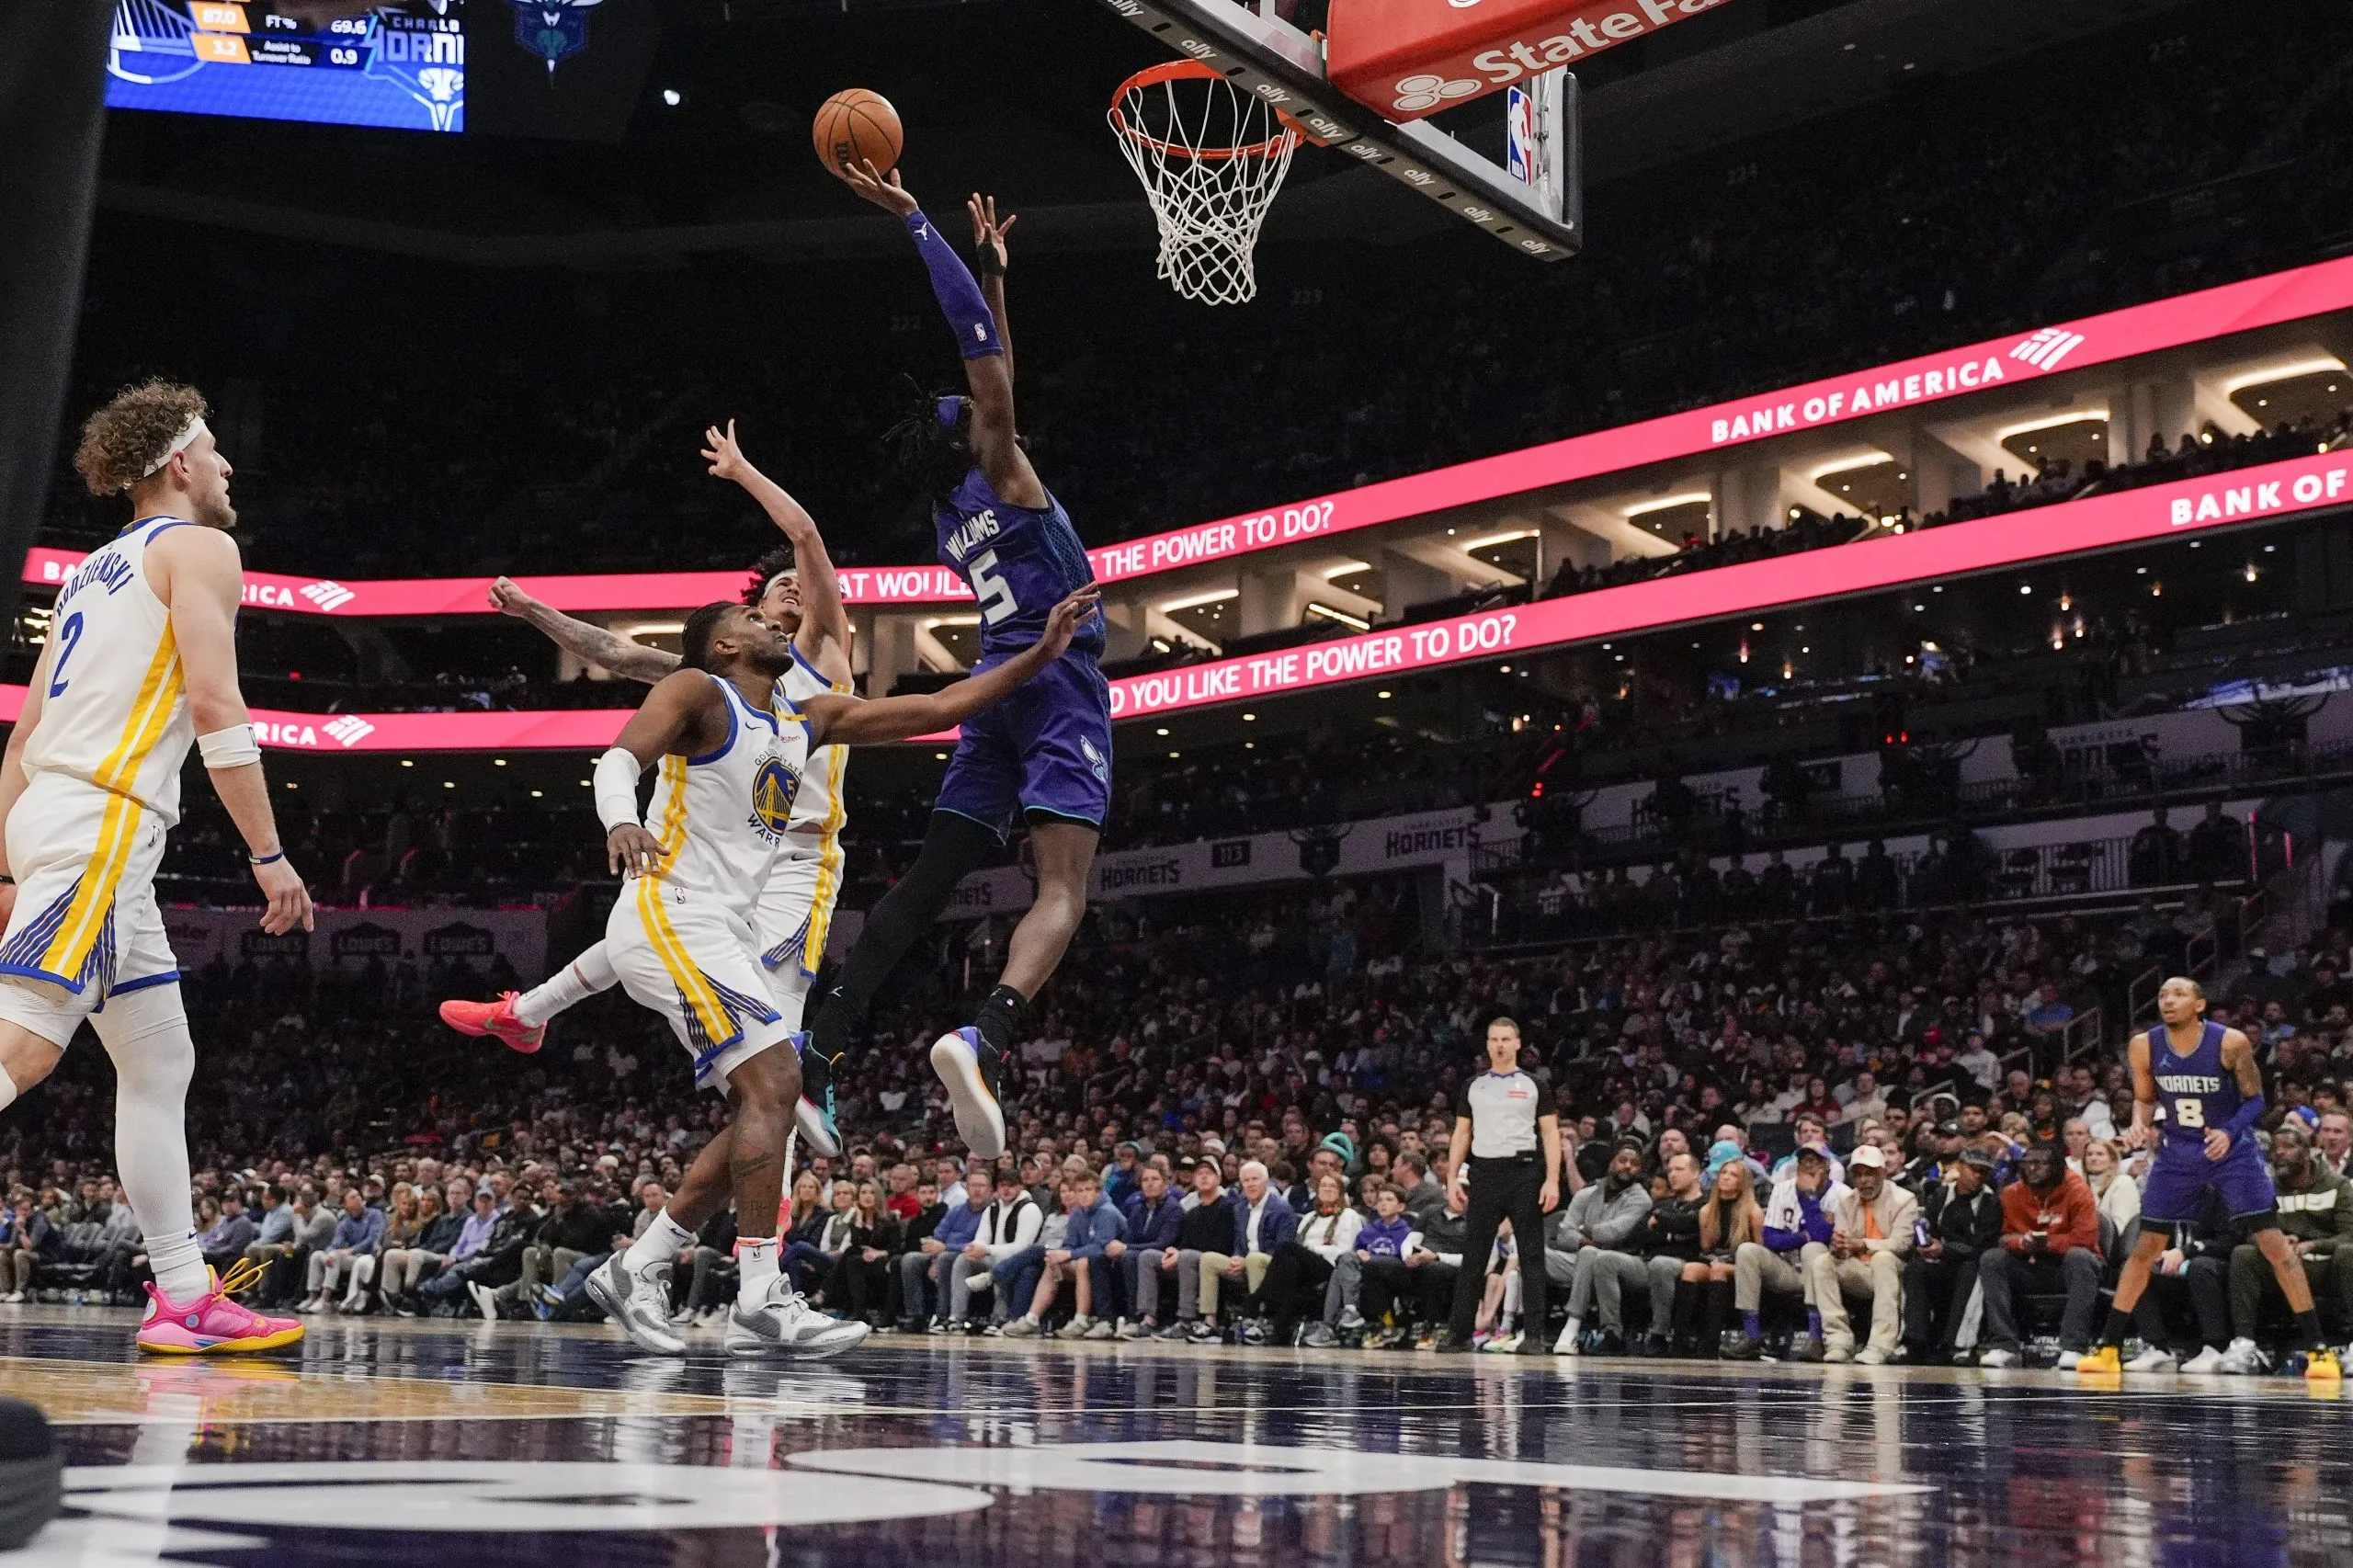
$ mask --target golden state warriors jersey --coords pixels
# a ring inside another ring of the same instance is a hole
[[[68,775],[143,806],[167,826],[176,823],[181,767],[194,739],[179,655],[167,608],[150,585],[143,559],[153,540],[173,527],[194,526],[175,517],[142,518],[85,559],[67,580],[55,601],[50,632],[51,646],[40,720],[23,755],[27,773]]]
[[[724,697],[730,720],[728,734],[717,750],[699,756],[664,756],[646,824],[660,843],[662,857],[649,880],[681,892],[708,897],[750,924],[762,888],[786,847],[796,802],[808,769],[807,720],[788,701],[781,713],[755,708],[725,679],[711,676]]]
[[[836,863],[840,858],[838,835],[846,817],[845,784],[848,747],[832,744],[813,752],[788,830],[793,841],[790,847],[795,854],[813,851]],[[778,683],[783,702],[794,710],[813,696],[848,693],[847,683],[836,687],[794,649],[794,663]]]

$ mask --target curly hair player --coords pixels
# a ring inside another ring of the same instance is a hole
[[[963,1141],[976,1156],[994,1157],[1007,1146],[1006,1068],[1034,998],[1055,971],[1085,911],[1087,880],[1108,808],[1111,754],[1109,691],[1098,664],[1105,639],[1099,623],[1086,626],[1066,653],[1016,698],[964,728],[940,788],[919,856],[905,876],[877,903],[818,1012],[803,1060],[813,1100],[830,1108],[833,1071],[881,984],[910,946],[933,925],[960,881],[1005,842],[1017,812],[1027,821],[1037,869],[1038,897],[1013,933],[1005,968],[973,1023],[943,1035],[930,1051]],[[845,170],[853,190],[904,222],[964,356],[969,395],[927,399],[889,434],[897,472],[921,486],[932,501],[939,555],[974,591],[982,616],[980,672],[995,667],[1035,637],[1056,601],[1094,580],[1087,558],[1067,514],[1040,481],[1016,430],[1013,367],[1003,282],[1011,215],[999,221],[993,199],[975,195],[968,201],[985,290],[899,182],[867,163]]]
[[[75,463],[94,494],[129,494],[134,515],[120,535],[85,558],[61,589],[21,713],[0,764],[6,862],[0,863],[0,1109],[50,1074],[85,1017],[93,1024],[118,1073],[116,1138],[121,1187],[142,1233],[153,1279],[136,1342],[142,1350],[184,1355],[269,1350],[301,1338],[299,1321],[260,1316],[231,1298],[259,1277],[247,1262],[217,1278],[201,1255],[194,1224],[185,1107],[196,1054],[153,884],[168,831],[177,821],[182,765],[192,744],[238,833],[267,905],[260,926],[273,935],[313,926],[309,893],[282,850],[239,679],[233,627],[244,587],[227,462],[208,427],[206,401],[192,388],[153,381],[122,391],[86,421]]]
[[[698,1082],[722,1091],[733,1111],[727,1127],[699,1152],[665,1210],[636,1242],[587,1278],[588,1294],[642,1347],[673,1355],[686,1347],[667,1325],[669,1262],[733,1196],[739,1224],[739,1287],[725,1341],[733,1355],[823,1354],[858,1342],[783,1285],[778,1229],[788,1133],[802,1095],[791,1034],[771,1000],[753,924],[778,858],[785,853],[795,796],[812,755],[829,745],[892,742],[967,722],[1049,668],[1096,609],[1091,589],[1059,601],[1032,645],[985,672],[931,694],[865,701],[831,692],[778,709],[779,681],[794,658],[791,636],[741,603],[719,602],[696,610],[682,632],[683,667],[659,682],[595,767],[595,799],[613,869],[631,880],[608,918],[607,953],[631,998],[665,1017],[693,1057]],[[659,766],[649,829],[638,815],[637,779],[648,766]]]
[[[2197,981],[2177,975],[2164,982],[2156,999],[2162,1022],[2131,1041],[2129,1051],[2135,1109],[2127,1142],[2138,1149],[2157,1136],[2157,1151],[2143,1192],[2143,1229],[2120,1274],[2101,1343],[2077,1364],[2079,1372],[2116,1374],[2120,1369],[2120,1346],[2156,1259],[2166,1250],[2169,1226],[2196,1221],[2211,1189],[2233,1222],[2247,1231],[2274,1272],[2294,1320],[2298,1347],[2308,1352],[2306,1377],[2318,1383],[2341,1381],[2341,1364],[2336,1350],[2325,1347],[2310,1284],[2300,1257],[2279,1226],[2273,1178],[2253,1135],[2266,1108],[2260,1071],[2247,1035],[2204,1019],[2206,998]],[[2256,1347],[2233,1346],[2234,1353],[2253,1358]],[[2163,1129],[2153,1128],[2153,1115],[2163,1108]]]
[[[744,458],[732,419],[724,432],[709,427],[702,454],[713,476],[741,484],[786,535],[787,544],[762,556],[742,597],[771,626],[781,628],[790,640],[791,660],[778,686],[781,701],[801,706],[818,695],[848,693],[851,682],[850,627],[830,558],[813,519],[794,498]],[[800,1031],[806,994],[817,972],[842,881],[847,749],[837,744],[813,750],[793,803],[784,847],[762,890],[753,926],[771,997],[789,1032]],[[441,1004],[442,1020],[463,1034],[493,1036],[524,1053],[539,1050],[549,1021],[565,1009],[620,983],[608,946],[599,940],[540,985],[488,1003],[455,1000]],[[489,594],[494,607],[533,626],[570,653],[625,678],[655,684],[681,667],[681,657],[563,614],[501,577]],[[796,1109],[801,1134],[820,1154],[840,1153],[839,1135],[827,1111],[805,1098]]]

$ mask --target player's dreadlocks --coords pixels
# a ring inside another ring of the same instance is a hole
[[[893,476],[936,503],[944,502],[962,481],[974,460],[970,446],[971,404],[968,399],[925,392],[912,378],[900,377],[895,397],[901,416],[884,433],[883,445]],[[953,401],[952,419],[942,419],[943,409]]]
[[[886,431],[882,442],[893,475],[937,505],[945,503],[977,460],[971,446],[972,400],[960,394],[925,392],[912,378],[901,376],[894,397],[901,415]],[[1025,452],[1030,449],[1028,437],[1017,434],[1016,442]]]

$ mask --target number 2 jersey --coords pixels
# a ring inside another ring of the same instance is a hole
[[[54,606],[40,712],[23,753],[28,782],[6,822],[10,868],[18,881],[17,900],[0,942],[0,976],[54,990],[0,986],[0,1015],[63,1047],[79,1021],[106,997],[176,980],[176,968],[153,887],[168,827],[178,820],[180,769],[195,739],[180,654],[168,608],[151,585],[145,556],[155,538],[186,520],[157,516],[139,520],[83,561],[64,585]]]
[[[64,584],[53,606],[51,636],[54,645],[38,724],[24,751],[27,776],[68,775],[153,813],[166,828],[177,822],[181,767],[195,738],[186,699],[183,673],[168,608],[152,589],[144,557],[154,539],[173,527],[194,526],[174,517],[143,518],[85,559]]]
[[[1051,495],[1045,510],[1013,506],[998,497],[979,467],[974,467],[935,514],[939,558],[973,589],[981,616],[980,641],[983,664],[1019,653],[1040,638],[1055,605],[1094,578],[1086,552],[1065,511]],[[1099,615],[1077,629],[1070,652],[1098,659],[1107,635]]]

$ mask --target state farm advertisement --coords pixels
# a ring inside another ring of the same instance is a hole
[[[1409,121],[1588,57],[1716,7],[1722,0],[1332,0],[1325,68],[1333,84],[1392,121]]]

